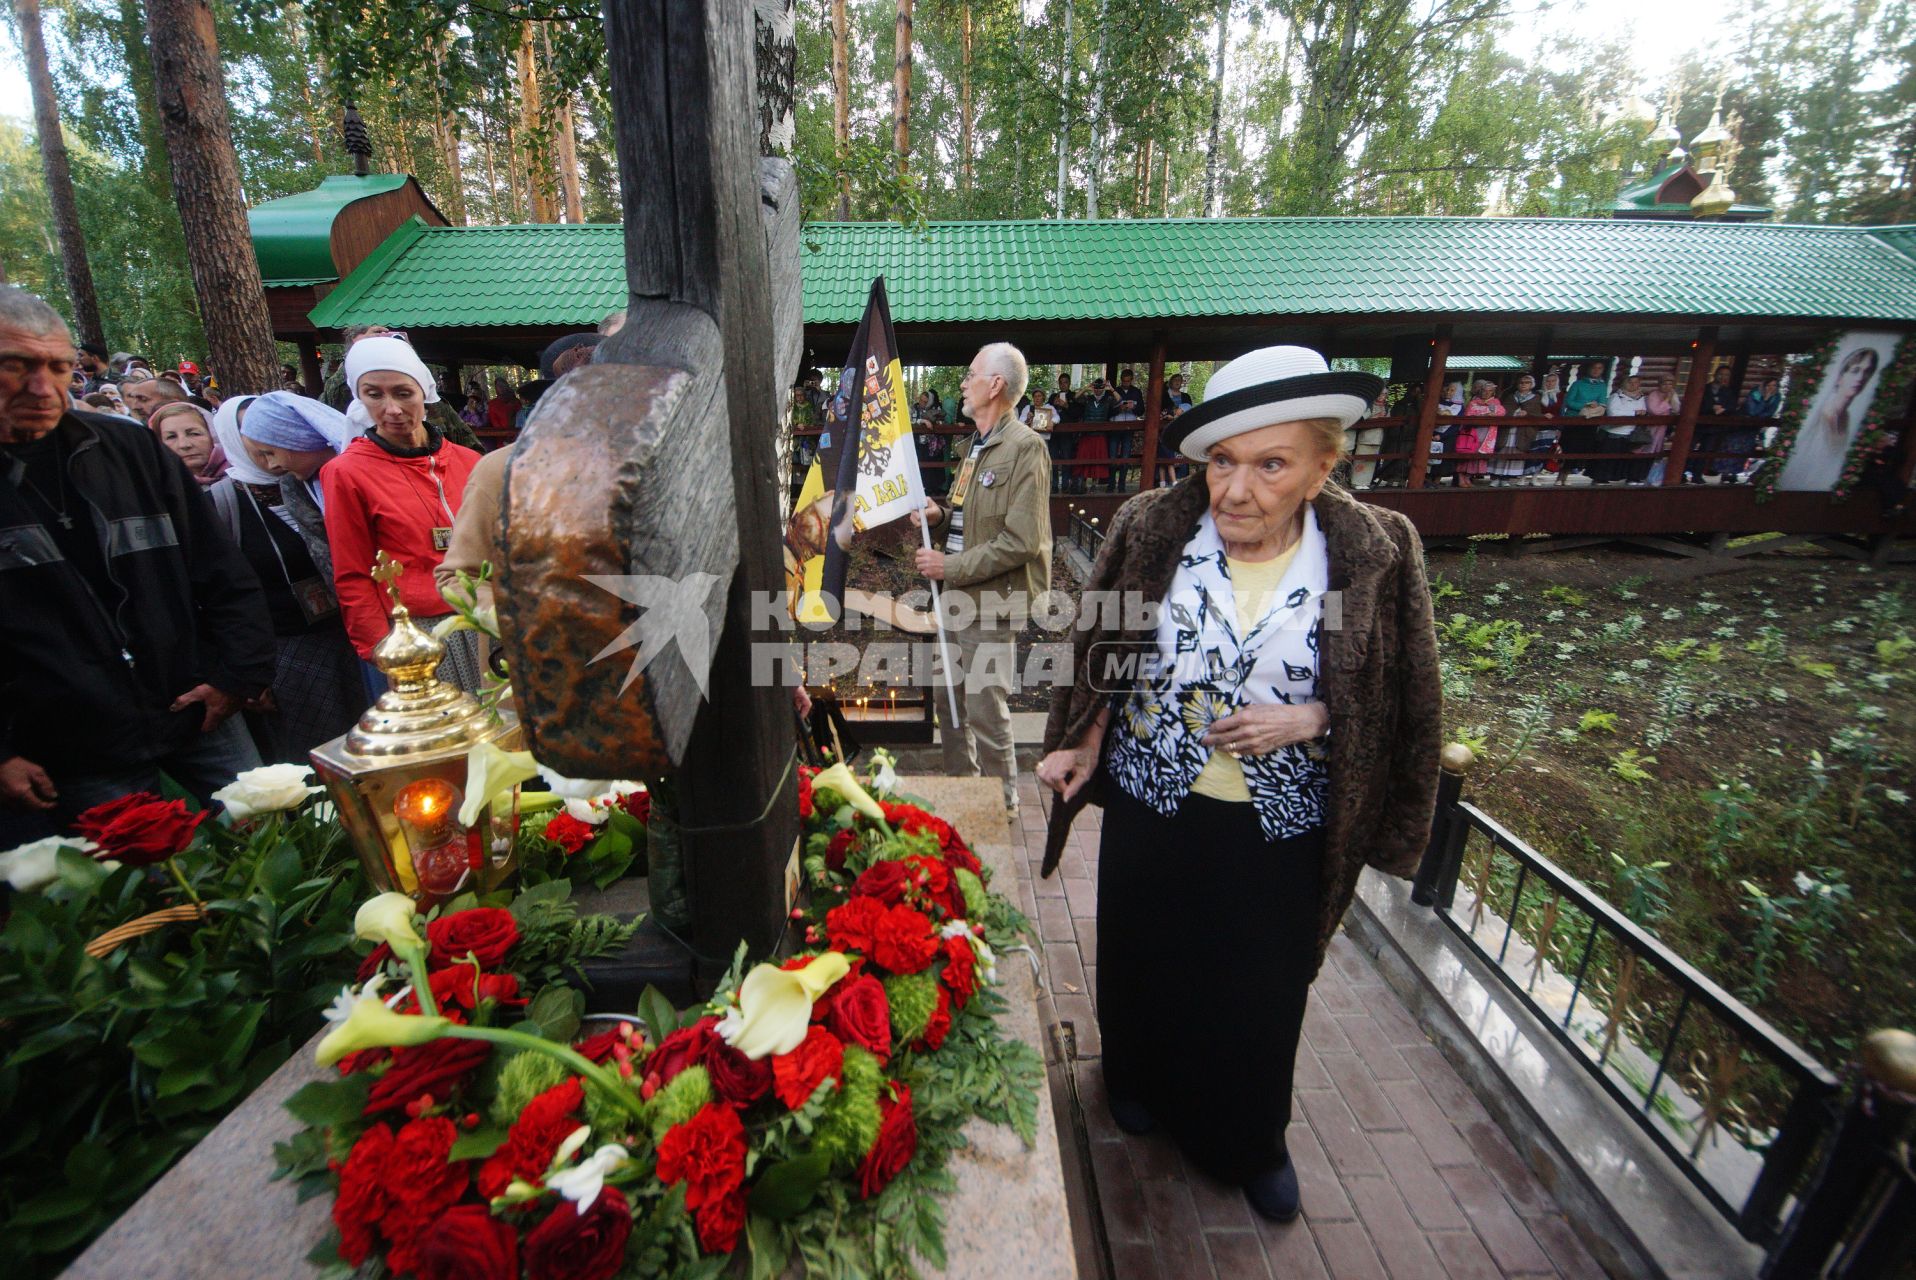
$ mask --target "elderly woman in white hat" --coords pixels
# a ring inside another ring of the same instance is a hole
[[[1408,876],[1425,848],[1436,802],[1441,696],[1432,614],[1419,538],[1405,517],[1357,501],[1329,481],[1344,435],[1383,388],[1374,375],[1330,371],[1318,352],[1286,345],[1254,351],[1217,370],[1203,403],[1170,424],[1169,439],[1202,468],[1175,486],[1137,494],[1117,514],[1086,589],[1163,606],[1142,626],[1133,608],[1078,634],[1073,685],[1055,691],[1037,778],[1071,803],[1086,786],[1105,808],[1098,868],[1098,1003],[1105,1075],[1114,1119],[1129,1133],[1164,1126],[1198,1168],[1242,1188],[1258,1213],[1282,1223],[1299,1212],[1299,1187],[1285,1147],[1293,1067],[1309,987],[1366,864]]]
[[[363,662],[389,629],[388,596],[371,577],[376,552],[382,549],[405,566],[398,583],[400,599],[422,626],[430,627],[451,611],[435,585],[434,572],[447,550],[469,476],[481,455],[447,440],[427,420],[426,407],[438,399],[435,381],[406,340],[382,336],[359,339],[346,351],[346,381],[355,398],[346,417],[366,430],[318,471],[324,498],[324,517],[338,599],[349,637]],[[450,635],[440,674],[467,689],[478,689],[482,672],[470,631]],[[375,697],[384,690],[383,677],[366,663],[367,691]]]

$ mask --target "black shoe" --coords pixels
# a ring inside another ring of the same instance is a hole
[[[1287,1157],[1282,1165],[1255,1176],[1244,1185],[1244,1192],[1252,1208],[1265,1219],[1281,1224],[1288,1223],[1295,1219],[1300,1211],[1300,1193],[1294,1166]]]
[[[1124,1133],[1135,1136],[1150,1134],[1155,1128],[1155,1121],[1149,1110],[1141,1103],[1135,1100],[1114,1095],[1109,1098],[1108,1108],[1113,1120]]]

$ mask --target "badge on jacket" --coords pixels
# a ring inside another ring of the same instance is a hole
[[[986,488],[992,487],[995,482],[995,471],[991,470],[986,470],[980,478],[981,485]]]

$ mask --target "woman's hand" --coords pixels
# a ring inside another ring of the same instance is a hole
[[[1267,754],[1287,745],[1320,737],[1330,728],[1329,710],[1320,701],[1290,705],[1252,705],[1214,721],[1201,741],[1208,747],[1225,750],[1234,757]]]
[[[1062,749],[1051,752],[1042,759],[1037,768],[1037,780],[1068,801],[1080,791],[1097,767],[1099,742],[1088,737],[1086,741],[1076,748]]]

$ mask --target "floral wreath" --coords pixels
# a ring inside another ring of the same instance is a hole
[[[1884,417],[1901,415],[1916,384],[1916,345],[1900,339],[1880,377],[1862,424],[1847,453],[1840,476],[1829,492],[1832,501],[1842,501],[1852,493],[1869,461],[1886,447],[1891,439]],[[1822,381],[1809,375],[1827,368],[1844,335],[1835,332],[1814,350],[1791,361],[1791,390],[1778,421],[1773,441],[1756,452],[1764,461],[1757,469],[1753,480],[1757,502],[1767,502],[1777,494],[1777,484]]]

